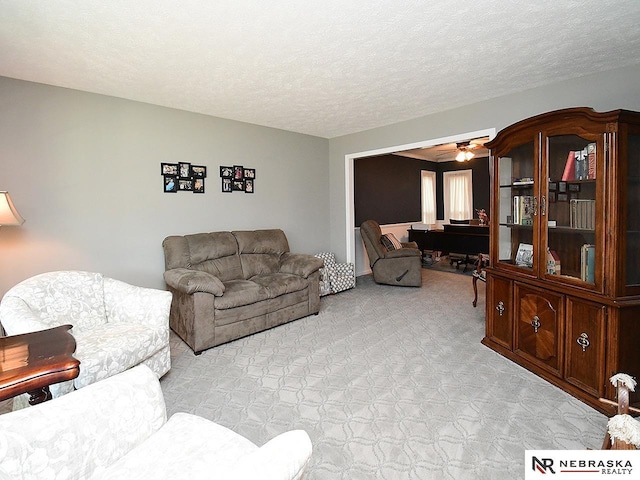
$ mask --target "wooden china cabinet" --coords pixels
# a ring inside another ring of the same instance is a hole
[[[519,122],[504,129],[487,146],[491,152],[491,229],[490,266],[487,270],[486,333],[484,344],[602,412],[611,413],[611,408],[598,401],[599,397],[615,398],[615,390],[608,380],[611,375],[622,371],[640,379],[640,113],[622,110],[600,113],[588,108],[572,108],[543,114]],[[639,402],[637,392],[630,402]]]

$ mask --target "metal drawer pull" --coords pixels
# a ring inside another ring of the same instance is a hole
[[[534,333],[537,333],[539,328],[541,327],[541,323],[539,318],[536,314],[536,316],[534,316],[532,322],[531,320],[531,325],[534,329]]]
[[[582,333],[577,339],[576,341],[582,348],[583,352],[585,352],[586,348],[590,346],[590,343],[588,339],[588,335],[586,333]]]
[[[496,309],[499,313],[499,316],[503,316],[505,309],[503,301],[499,301],[498,305],[497,305]]]

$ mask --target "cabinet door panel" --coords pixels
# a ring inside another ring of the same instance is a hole
[[[567,381],[595,396],[604,396],[605,382],[605,341],[606,335],[605,308],[601,305],[569,297],[567,301],[566,352],[565,376]]]
[[[512,282],[502,278],[489,276],[487,280],[488,295],[487,310],[487,320],[486,333],[489,338],[499,344],[511,350],[513,345],[513,321],[512,298]]]
[[[515,339],[516,343],[514,351],[529,361],[554,374],[561,376],[562,339],[563,296],[521,285],[516,285],[516,332]]]

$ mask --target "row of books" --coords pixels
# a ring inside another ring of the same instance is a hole
[[[595,213],[596,209],[595,200],[581,199],[570,199],[570,227],[580,229],[595,229]]]
[[[589,143],[583,150],[569,151],[567,159],[562,177],[562,181],[596,179],[596,143]]]
[[[581,279],[587,282],[594,283],[595,279],[595,245],[589,244],[584,244],[581,248]]]
[[[532,219],[534,207],[534,197],[529,195],[518,195],[513,197],[513,224],[520,225],[532,225],[533,223]]]

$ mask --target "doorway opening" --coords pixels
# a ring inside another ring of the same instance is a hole
[[[365,273],[369,270],[368,265],[364,266],[362,254],[357,255],[355,250],[363,250],[355,247],[362,242],[359,235],[359,230],[355,224],[354,163],[356,159],[380,155],[391,154],[417,149],[425,149],[446,144],[456,144],[483,137],[494,138],[496,134],[496,128],[482,130],[458,134],[450,136],[437,138],[409,144],[392,146],[379,149],[354,153],[345,156],[345,209],[346,213],[345,217],[346,235],[345,241],[347,262],[354,263],[357,275]]]

